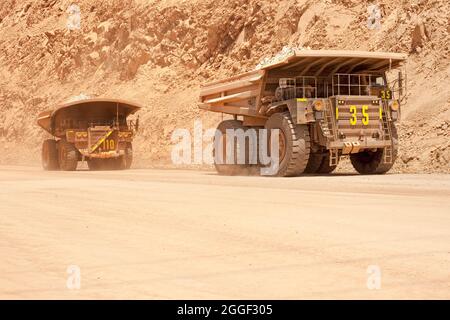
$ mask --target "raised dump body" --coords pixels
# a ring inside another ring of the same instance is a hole
[[[61,105],[53,110],[46,111],[39,114],[37,124],[54,137],[44,141],[42,151],[42,163],[45,170],[75,170],[79,160],[87,160],[90,169],[126,169],[130,167],[132,162],[132,140],[138,128],[138,121],[131,121],[126,118],[138,111],[141,107],[135,103],[114,99],[86,99]]]
[[[314,50],[301,50],[276,63],[270,64],[256,70],[223,80],[209,83],[201,88],[199,107],[204,110],[234,115],[233,125],[228,119],[227,130],[230,126],[242,129],[275,128],[280,129],[282,135],[280,142],[300,144],[302,156],[295,156],[300,150],[281,150],[282,154],[278,176],[286,176],[298,175],[302,173],[329,173],[335,169],[342,155],[349,155],[356,170],[361,173],[385,173],[391,168],[397,154],[397,136],[394,122],[398,120],[400,115],[400,104],[404,103],[406,79],[403,72],[394,73],[406,59],[406,54],[377,52]],[[223,173],[240,171],[229,170],[230,166],[222,166],[216,165],[217,169]],[[295,128],[286,128],[287,123],[291,123]],[[390,82],[388,76],[394,78]],[[293,134],[288,133],[295,129]]]

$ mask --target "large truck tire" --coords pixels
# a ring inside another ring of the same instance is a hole
[[[125,154],[117,158],[105,159],[105,165],[107,169],[112,170],[127,170],[131,167],[133,159],[133,151],[131,142],[127,142],[125,148]]]
[[[97,171],[102,169],[101,163],[101,159],[97,159],[91,158],[93,159],[87,159],[87,163],[89,170],[93,171]]]
[[[73,144],[70,143],[63,139],[58,142],[58,157],[59,161],[60,169],[64,171],[75,171],[77,167],[79,155],[78,156],[78,151]]]
[[[392,124],[391,129],[392,139],[393,143],[392,150],[392,163],[384,163],[384,155],[385,149],[378,149],[374,151],[367,150],[359,153],[351,154],[350,159],[353,166],[356,171],[361,174],[384,174],[388,172],[392,167],[397,157],[398,151],[398,136],[397,131],[395,125]]]
[[[56,140],[48,139],[43,142],[42,149],[42,159],[41,157],[43,169],[48,171],[59,170],[58,152],[57,148],[57,144]]]
[[[125,155],[123,156],[122,163],[122,169],[128,170],[129,168],[130,170],[133,160],[133,151],[132,144],[131,142],[127,142],[125,150]]]
[[[121,157],[113,158],[102,159],[102,170],[123,170],[124,168],[124,161],[122,155]]]
[[[115,170],[119,170],[123,169],[122,162],[122,157],[118,157],[120,158],[96,158],[88,159],[87,162],[88,166],[91,171],[98,171]]]
[[[322,162],[320,166],[317,170],[316,173],[319,174],[328,174],[333,172],[337,167],[337,165],[330,165],[330,154],[328,151],[323,157]]]
[[[311,153],[309,159],[308,164],[305,170],[305,173],[314,174],[328,174],[333,172],[337,167],[337,165],[335,165],[331,166],[329,162],[330,162],[330,156],[329,152],[325,153]]]
[[[297,176],[303,173],[307,166],[310,154],[310,137],[307,125],[295,125],[293,122],[289,112],[285,112],[281,113],[275,113],[266,122],[265,127],[268,131],[268,135],[270,135],[272,129],[279,129],[279,154],[280,160],[278,172],[276,176],[288,177],[293,176]],[[270,136],[267,140],[270,141]]]
[[[310,154],[307,166],[306,167],[304,173],[310,174],[314,174],[317,173],[322,163],[324,156],[322,153],[314,153],[310,152]]]
[[[240,129],[245,132],[248,128],[243,125],[242,121],[234,120],[225,120],[218,125],[217,129],[221,134],[221,144],[219,140],[214,139],[214,149],[213,154],[214,160],[214,164],[217,171],[220,175],[247,175],[252,173],[252,166],[249,162],[249,150],[246,141],[245,152],[245,160],[243,164],[238,164],[238,152],[239,152],[237,140],[235,140],[234,147],[234,155],[233,164],[227,164],[226,161],[227,157],[226,150],[226,146],[227,142],[226,137],[226,131],[230,129],[236,130]],[[222,159],[219,159],[220,155],[217,153],[220,147],[222,147]]]

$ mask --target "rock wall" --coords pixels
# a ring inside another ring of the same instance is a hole
[[[196,106],[199,85],[204,82],[253,69],[260,61],[277,53],[286,45],[325,49],[371,50],[405,52],[409,54],[408,69],[408,104],[403,111],[403,120],[399,128],[401,144],[400,159],[395,167],[397,171],[414,172],[450,172],[449,126],[450,120],[450,68],[450,3],[446,0],[422,1],[380,1],[376,3],[381,10],[380,29],[368,29],[368,7],[375,2],[350,0],[282,0],[278,1],[246,0],[162,1],[139,0],[106,1],[90,0],[74,1],[56,0],[27,1],[3,0],[0,4],[0,139],[3,147],[3,156],[0,162],[39,164],[40,143],[46,134],[35,125],[36,114],[76,95],[121,97],[142,102],[147,107],[141,112],[142,128],[136,150],[140,165],[170,165],[170,137],[172,130],[178,127],[192,128],[194,119],[201,117],[207,126],[215,126],[222,116],[200,112]],[[81,13],[80,29],[67,27],[70,4],[78,5]]]

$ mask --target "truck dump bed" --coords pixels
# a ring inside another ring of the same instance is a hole
[[[266,84],[278,83],[279,78],[297,76],[312,76],[317,77],[339,73],[379,72],[398,67],[406,58],[406,54],[378,52],[321,50],[301,50],[281,60],[266,65],[259,69],[226,79],[209,83],[201,87],[199,107],[204,110],[232,114],[259,117],[265,117],[260,112],[261,101],[266,95]]]
[[[246,102],[249,100],[257,102],[261,98],[263,85],[263,79],[265,74],[265,70],[256,70],[226,79],[210,83],[202,87],[200,95],[201,103],[199,106],[201,109],[232,114],[240,114],[244,115],[259,116],[255,109],[250,108],[250,105]]]
[[[39,126],[52,135],[59,137],[65,135],[64,129],[73,128],[75,122],[79,121],[106,120],[118,116],[121,118],[125,118],[139,110],[142,107],[135,103],[123,100],[115,99],[104,99],[99,98],[95,99],[86,99],[63,104],[58,106],[52,110],[45,111],[39,114],[37,122]]]

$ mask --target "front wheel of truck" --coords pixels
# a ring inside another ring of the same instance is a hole
[[[392,143],[392,160],[389,164],[384,162],[385,156],[385,149],[378,149],[374,151],[367,150],[359,153],[351,154],[350,159],[353,166],[356,171],[361,174],[383,174],[389,171],[392,167],[395,162],[397,156],[398,150],[398,136],[395,125],[391,125]]]
[[[310,154],[310,137],[307,125],[301,124],[294,124],[289,112],[285,112],[281,113],[274,113],[266,122],[265,127],[268,131],[268,142],[272,141],[271,140],[270,136],[274,130],[279,129],[279,165],[278,172],[274,175],[284,177],[297,176],[303,174],[307,166]],[[269,144],[268,152],[271,150],[270,143]]]

